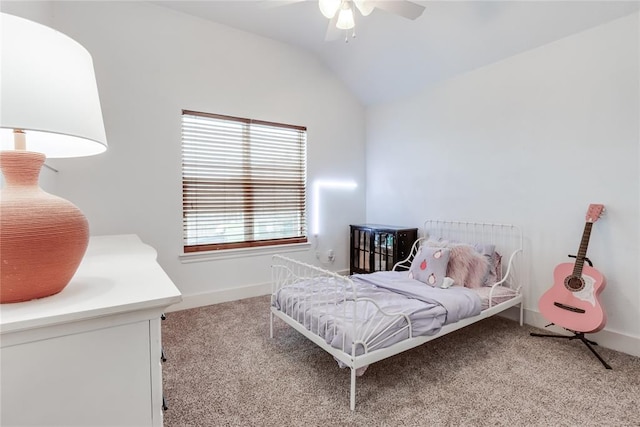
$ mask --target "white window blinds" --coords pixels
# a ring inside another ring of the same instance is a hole
[[[184,251],[189,252],[307,242],[306,214],[306,127],[296,126],[183,110],[182,119],[182,158]]]

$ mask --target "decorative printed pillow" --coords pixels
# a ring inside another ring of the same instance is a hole
[[[478,243],[473,245],[477,252],[481,254],[486,258],[487,262],[487,266],[485,274],[482,280],[482,286],[486,285],[490,275],[494,257],[495,255],[495,244],[486,244]]]
[[[442,248],[422,246],[418,250],[412,262],[409,272],[409,278],[415,279],[434,287],[441,285],[446,274],[450,256],[450,248]]]
[[[490,262],[489,272],[485,280],[484,285],[487,286],[491,286],[499,281],[501,281],[503,277],[502,272],[502,268],[501,261],[502,257],[496,250],[492,255]]]

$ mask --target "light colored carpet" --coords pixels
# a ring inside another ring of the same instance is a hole
[[[490,318],[401,354],[374,364],[357,381],[356,412],[349,410],[350,370],[339,368],[331,356],[277,318],[274,339],[269,338],[269,297],[259,297],[244,300],[170,313],[162,324],[163,343],[168,360],[163,365],[164,391],[168,406],[165,416],[165,426],[512,426],[640,426],[640,358],[596,347],[614,370],[606,370],[581,341],[530,337],[529,332],[540,330],[501,318]]]

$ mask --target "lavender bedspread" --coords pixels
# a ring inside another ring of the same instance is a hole
[[[351,353],[353,341],[365,341],[370,350],[386,347],[408,338],[408,331],[397,332],[407,323],[402,319],[385,316],[372,304],[364,299],[372,299],[383,310],[389,313],[404,313],[410,318],[413,336],[430,335],[438,333],[442,326],[480,313],[482,304],[479,296],[469,288],[455,287],[446,289],[434,288],[416,280],[408,278],[408,272],[377,272],[371,274],[351,276],[355,289],[356,298],[345,298],[342,289],[337,289],[331,280],[324,278],[314,278],[284,287],[275,294],[273,305],[301,323],[309,330],[323,337],[331,346]],[[364,346],[357,346],[355,354],[363,354]]]
[[[443,325],[455,322],[461,319],[479,314],[481,310],[481,300],[477,293],[470,289],[462,287],[452,287],[445,289],[429,286],[419,281],[408,278],[408,272],[382,271],[369,274],[360,274],[351,276],[353,281],[376,286],[404,296],[410,299],[415,299],[431,306],[440,306],[446,310],[446,318]]]

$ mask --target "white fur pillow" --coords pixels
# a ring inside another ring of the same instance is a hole
[[[484,285],[490,265],[488,259],[480,253],[471,245],[459,243],[451,243],[447,241],[440,241],[428,240],[425,244],[425,246],[446,248],[450,248],[450,256],[446,275],[454,280],[454,283],[459,286],[464,286],[470,288],[477,288]]]

